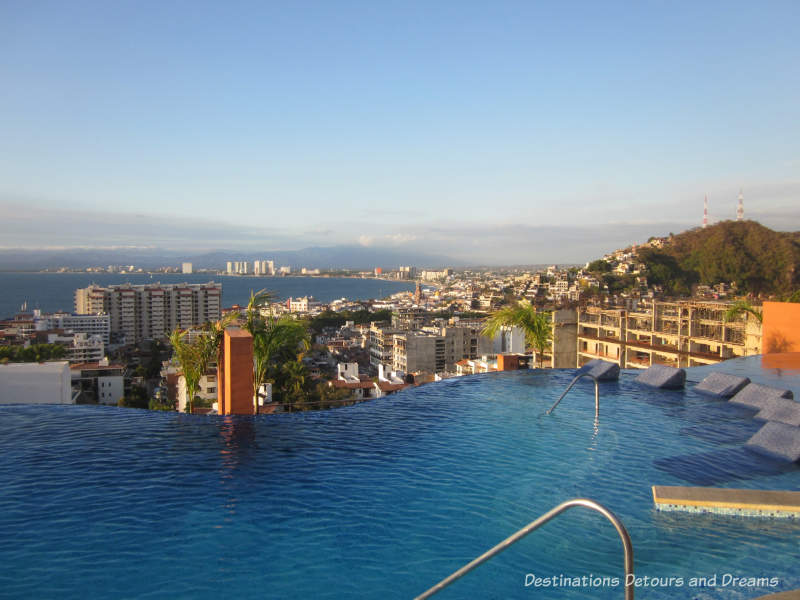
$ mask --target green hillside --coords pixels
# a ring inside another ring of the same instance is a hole
[[[643,247],[637,255],[648,266],[648,279],[650,283],[663,285],[670,292],[677,294],[686,294],[694,283],[712,285],[722,282],[735,284],[739,292],[770,296],[778,296],[790,294],[800,286],[800,232],[785,233],[774,231],[754,221],[724,221],[708,227],[692,229],[672,237],[669,243],[661,249]]]

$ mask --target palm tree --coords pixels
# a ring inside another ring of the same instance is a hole
[[[284,363],[281,369],[285,378],[285,384],[284,397],[291,400],[292,405],[300,403],[305,399],[304,391],[306,380],[307,371],[304,365],[298,357],[298,360]]]
[[[187,397],[187,412],[192,412],[194,399],[199,390],[200,380],[203,374],[202,365],[203,360],[201,354],[199,344],[188,342],[185,338],[187,334],[187,330],[181,330],[176,328],[169,336],[169,341],[173,348],[174,355],[183,373]]]
[[[264,289],[254,293],[251,289],[250,296],[246,310],[246,320],[244,328],[254,335],[256,331],[263,327],[265,322],[260,309],[265,306],[268,306],[270,301],[274,296],[274,294]],[[270,316],[272,315],[270,309]]]
[[[253,402],[254,414],[258,413],[258,393],[266,378],[270,357],[267,329],[267,323],[273,321],[271,313],[266,321],[261,314],[260,309],[272,299],[272,294],[263,289],[256,293],[251,292],[246,311],[246,319],[244,327],[253,337],[253,356],[254,366],[253,389]]]
[[[275,380],[283,378],[283,365],[299,362],[304,354],[310,347],[310,341],[308,331],[304,322],[297,321],[287,315],[278,319],[269,319],[265,324],[265,328],[254,337],[254,384],[256,392],[268,378]]]
[[[240,315],[236,312],[232,312],[222,316],[221,320],[206,323],[203,330],[197,341],[200,351],[203,371],[205,374],[211,363],[216,362],[218,366],[221,361],[221,353],[222,341],[224,337],[224,332],[226,328],[238,321]]]
[[[744,313],[748,313],[754,316],[759,323],[763,322],[763,313],[754,307],[746,300],[737,300],[726,312],[724,316],[724,321],[729,322],[735,320],[740,315]]]
[[[282,365],[299,361],[302,356],[310,347],[310,340],[306,324],[287,316],[276,319],[271,313],[264,319],[259,310],[273,297],[269,292],[262,290],[257,293],[252,293],[247,306],[245,327],[253,337],[254,373],[253,383],[254,411],[257,412],[258,393],[261,387],[271,375],[273,380],[282,374]]]
[[[551,320],[549,312],[538,312],[528,301],[524,300],[511,306],[507,306],[493,313],[487,321],[482,331],[484,336],[493,337],[505,327],[516,326],[523,330],[526,342],[526,346],[534,348],[539,356],[540,368],[543,362],[542,355],[548,348],[551,337]]]

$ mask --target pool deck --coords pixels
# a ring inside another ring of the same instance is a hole
[[[800,517],[800,492],[792,491],[739,489],[703,487],[668,486],[652,486],[653,496],[657,508],[667,510],[680,510],[718,512],[737,514],[747,514],[771,516],[789,516]]]

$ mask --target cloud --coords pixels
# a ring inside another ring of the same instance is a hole
[[[378,221],[363,213],[307,215],[286,228],[271,221],[246,220],[251,217],[233,212],[210,218],[170,214],[150,214],[49,208],[17,198],[0,198],[0,242],[6,248],[144,247],[180,250],[208,250],[216,248],[247,250],[297,250],[312,246],[357,245],[378,250],[382,248],[452,257],[477,265],[581,263],[618,248],[700,225],[702,214],[702,193],[697,192],[704,185],[687,183],[674,189],[675,199],[631,206],[596,203],[583,207],[553,203],[553,208],[540,214],[485,210],[481,221],[456,218],[458,211],[435,212],[433,207],[428,218],[398,217]],[[744,182],[745,216],[779,231],[800,230],[800,181]],[[712,222],[720,218],[735,218],[735,205],[739,190],[726,181],[708,184]],[[236,218],[244,219],[240,224],[231,221]]]
[[[0,238],[3,246],[8,248],[77,247],[145,246],[178,249],[204,249],[223,246],[243,248],[250,247],[284,249],[295,249],[330,236],[330,231],[316,233],[293,231],[285,228],[254,225],[241,226],[222,219],[216,220],[169,215],[55,209],[7,202],[0,204]]]
[[[393,233],[395,234],[371,235],[360,235],[357,239],[359,245],[366,247],[374,246],[387,247],[396,247],[411,243],[417,239],[416,235],[412,233]]]

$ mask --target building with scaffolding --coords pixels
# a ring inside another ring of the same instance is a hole
[[[590,360],[597,358],[617,363],[622,368],[646,368],[654,364],[662,364],[677,367],[687,367],[713,364],[730,358],[759,354],[761,350],[761,324],[752,314],[744,313],[729,321],[724,318],[731,303],[683,300],[674,302],[656,301],[648,308],[634,309],[586,307],[578,313],[577,366],[581,366]]]

